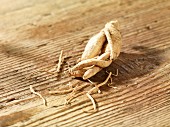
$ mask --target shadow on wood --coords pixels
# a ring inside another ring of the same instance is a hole
[[[137,54],[133,53],[132,54],[121,52],[121,53],[117,60],[113,61],[113,63],[108,67],[104,69],[97,74],[93,77],[91,79],[92,81],[97,82],[103,82],[109,74],[106,72],[111,72],[115,75],[117,68],[119,73],[118,76],[112,76],[112,80],[113,84],[120,85],[124,85],[124,83],[129,81],[129,80],[143,76],[152,72],[159,66],[160,66],[161,62],[164,58],[160,57],[163,51],[160,50],[150,49],[146,47],[140,46],[137,47],[133,47],[133,49],[141,52],[141,54]]]

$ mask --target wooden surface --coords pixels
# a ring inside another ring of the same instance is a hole
[[[88,127],[169,127],[170,125],[170,0],[164,0],[98,0],[93,1],[79,0],[72,0],[68,1],[58,0],[14,0],[1,0],[0,3],[0,92],[0,127],[10,126],[15,127],[21,126],[34,127]],[[86,83],[78,79],[73,79],[63,72],[69,67],[76,64],[76,60],[80,57],[89,38],[98,32],[103,28],[105,23],[116,19],[120,21],[123,40],[123,46],[119,58],[111,64],[111,66],[101,72],[91,80],[99,82],[105,79],[108,74],[104,71],[112,71],[114,74],[118,68],[120,74],[116,77],[112,76],[113,81],[112,85],[118,88],[111,88],[106,85],[101,88],[102,94],[96,94],[92,95],[96,102],[98,109],[98,113],[85,113],[82,111],[92,109],[92,102],[84,95],[77,98],[72,102],[70,106],[64,106],[64,99],[69,95],[49,95],[47,91],[61,88],[69,82],[78,82],[80,85]],[[42,71],[55,67],[61,50],[63,50],[65,59],[60,74],[49,74]],[[31,94],[28,86],[32,85],[36,91],[40,93],[47,99],[48,105],[47,107],[44,106],[41,99],[35,95]]]

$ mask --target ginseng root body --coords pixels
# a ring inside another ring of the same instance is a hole
[[[109,66],[112,62],[114,60],[119,56],[121,47],[122,45],[120,30],[118,21],[109,21],[105,26],[100,32],[92,37],[88,42],[82,55],[80,59],[80,62],[76,64],[73,68],[69,69],[70,76],[71,75],[77,77],[81,77],[85,80],[93,76],[97,73],[104,68]]]

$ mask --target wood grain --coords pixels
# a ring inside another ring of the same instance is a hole
[[[9,126],[14,127],[18,126],[37,127],[37,126],[44,127],[88,127],[86,126],[95,127],[123,127],[127,126],[132,127],[170,127],[170,121],[170,54],[170,0],[127,0],[113,1],[107,0],[103,1],[99,0],[92,1],[78,0],[66,1],[56,0],[15,0],[15,3],[11,0],[0,0],[0,70],[0,126],[3,127]],[[86,95],[75,98],[71,104],[72,105],[64,106],[64,100],[70,94],[62,95],[49,95],[48,91],[65,87],[68,82],[77,83],[82,85],[88,83],[79,79],[73,79],[64,73],[71,66],[75,65],[77,60],[81,55],[87,42],[90,37],[98,32],[104,27],[105,23],[116,19],[120,21],[123,41],[123,46],[119,58],[112,63],[108,68],[104,69],[90,80],[101,83],[107,76],[106,70],[115,73],[117,68],[120,74],[116,77],[112,76],[113,81],[112,85],[118,88],[111,88],[106,85],[101,88],[102,94],[92,94],[97,104],[98,112],[94,113],[84,113],[83,110],[88,110],[93,108],[91,103]],[[66,60],[62,65],[61,73],[51,74],[44,72],[55,67],[62,49]],[[30,84],[40,93],[47,99],[48,105],[47,107],[44,106],[41,99],[31,93],[29,89]]]

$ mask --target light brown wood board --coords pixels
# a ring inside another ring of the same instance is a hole
[[[0,3],[0,93],[0,126],[3,127],[9,126],[14,127],[20,126],[33,127],[98,127],[154,127],[170,127],[170,0],[96,0],[92,1],[80,0],[74,0],[68,1],[64,0],[1,0]],[[106,70],[114,72],[118,69],[120,74],[116,77],[112,76],[113,84],[116,88],[111,88],[106,85],[101,88],[102,94],[96,94],[92,95],[97,104],[98,112],[90,114],[82,111],[92,109],[92,105],[89,99],[84,95],[75,99],[70,106],[64,106],[63,103],[67,95],[49,95],[47,91],[61,88],[69,82],[77,81],[80,85],[86,82],[79,79],[73,79],[64,73],[71,66],[75,65],[78,58],[80,58],[86,44],[90,37],[97,33],[106,25],[104,24],[112,20],[117,20],[120,22],[123,44],[120,56],[107,68],[96,75],[93,80],[100,82],[105,79],[107,75]],[[57,74],[49,74],[44,72],[56,66],[61,49],[63,51],[65,59],[61,69],[61,73]],[[48,105],[47,107],[44,106],[41,99],[35,95],[31,94],[29,87],[31,84],[36,91],[40,93],[47,99]]]

